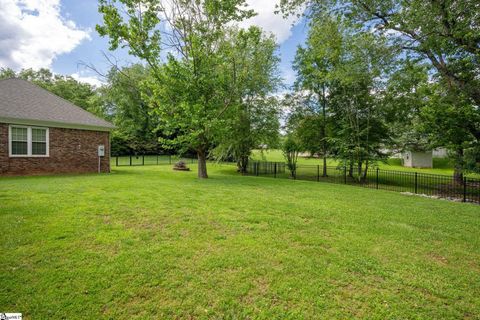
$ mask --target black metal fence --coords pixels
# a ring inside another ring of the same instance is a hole
[[[286,170],[286,164],[282,162],[277,162],[257,161],[249,161],[247,165],[247,174],[250,173],[258,176],[259,175],[272,175],[275,177],[279,175],[285,174]]]
[[[188,164],[194,164],[198,163],[198,159],[191,157],[186,157],[175,155],[128,155],[124,156],[111,156],[111,166],[115,166],[119,167],[124,166],[137,166],[160,165],[164,165],[173,164],[181,160]],[[209,163],[216,163],[224,165],[234,165],[235,163],[231,162],[227,162],[213,161],[208,160]]]
[[[247,168],[247,175],[262,176],[267,176],[275,178],[286,178],[342,184],[353,185],[376,189],[380,189],[401,192],[407,192],[450,199],[459,201],[480,203],[480,179],[467,177],[463,177],[463,181],[456,181],[452,176],[414,172],[397,171],[374,168],[368,169],[366,176],[359,176],[354,174],[350,174],[346,167],[331,166],[327,166],[324,174],[323,165],[298,165],[294,174],[289,170],[285,163],[279,162],[250,161]]]
[[[129,155],[125,156],[116,156],[111,158],[112,165],[119,166],[139,166],[152,165],[173,164],[178,161],[182,160],[189,164],[197,163],[197,158],[192,158],[182,157],[174,155]]]

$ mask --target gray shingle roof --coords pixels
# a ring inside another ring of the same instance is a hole
[[[114,128],[113,124],[101,119],[64,99],[51,93],[43,88],[24,80],[12,78],[10,79],[0,80],[0,122],[7,121],[14,123],[20,123],[62,127],[95,130],[110,130]]]

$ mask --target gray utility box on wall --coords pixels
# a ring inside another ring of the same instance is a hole
[[[99,145],[98,148],[98,156],[100,157],[104,157],[105,155],[105,146],[103,145]]]

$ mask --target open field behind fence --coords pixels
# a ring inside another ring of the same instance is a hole
[[[248,167],[246,175],[267,176],[274,178],[285,178],[342,184],[355,185],[370,188],[387,190],[399,192],[408,192],[416,194],[446,198],[453,200],[468,202],[480,203],[480,179],[465,177],[461,182],[454,180],[452,176],[423,173],[398,171],[375,168],[369,169],[365,177],[361,177],[353,173],[351,175],[346,167],[338,166],[327,166],[325,171],[322,165],[297,165],[296,172],[292,173],[287,167],[285,163],[279,162],[255,161],[250,161]]]

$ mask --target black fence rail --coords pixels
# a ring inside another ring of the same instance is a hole
[[[194,164],[198,163],[198,159],[190,157],[184,157],[176,155],[128,155],[124,156],[111,156],[111,166],[115,166],[119,167],[126,166],[138,166],[159,165],[163,165],[174,164],[181,160],[188,164]],[[208,163],[218,164],[225,165],[236,165],[235,163],[222,161],[207,160]]]
[[[258,176],[259,175],[271,175],[275,177],[278,175],[282,175],[285,174],[286,166],[286,164],[282,162],[276,162],[258,161],[252,162],[254,161],[249,161],[247,167],[247,173],[251,173]]]
[[[197,163],[197,158],[192,158],[182,157],[174,155],[129,155],[125,156],[117,156],[111,157],[112,165],[119,166],[139,166],[154,165],[173,164],[178,161],[182,160],[190,164]]]
[[[262,176],[268,176],[276,178],[288,178],[292,179],[334,183],[360,186],[369,188],[411,193],[450,199],[458,201],[480,203],[480,179],[467,177],[464,177],[462,181],[455,180],[452,176],[412,172],[388,170],[373,168],[369,169],[365,175],[359,175],[349,172],[348,168],[340,166],[327,166],[324,171],[323,165],[298,165],[294,174],[289,170],[285,163],[277,162],[255,161],[250,161],[247,167],[247,175]]]

